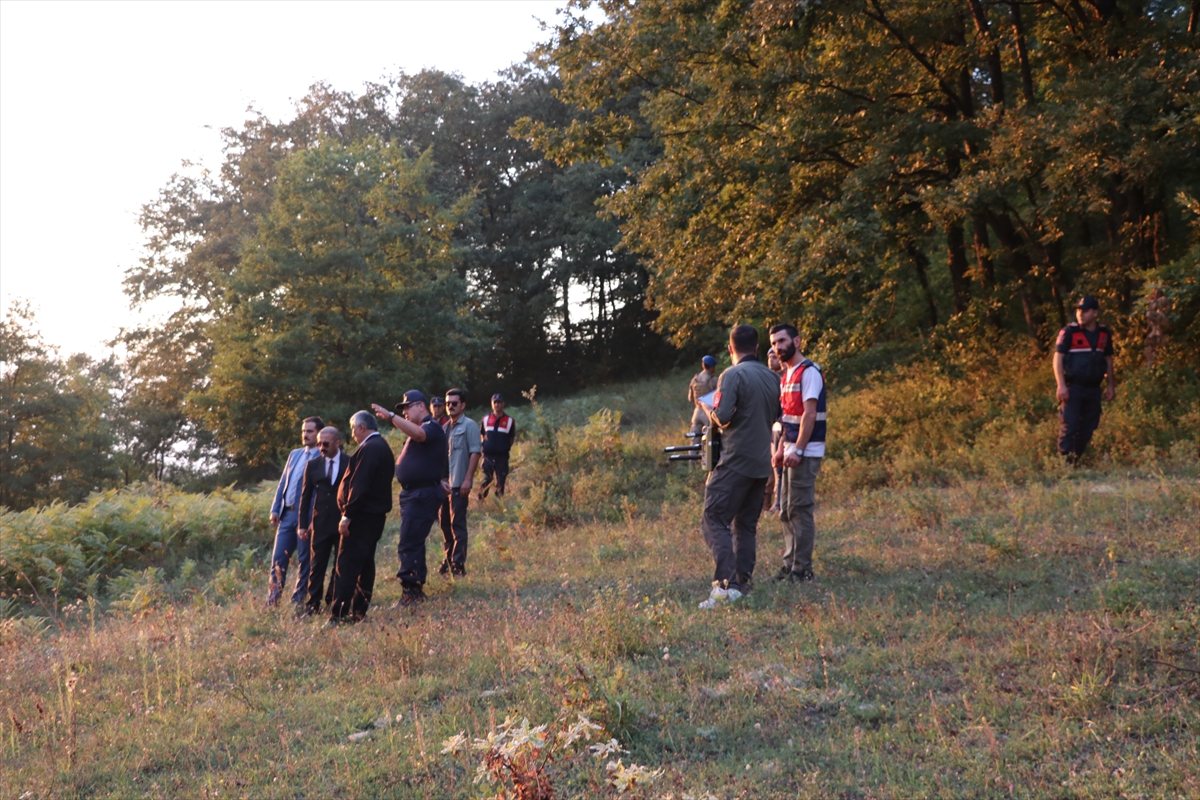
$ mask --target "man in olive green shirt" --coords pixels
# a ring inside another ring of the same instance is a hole
[[[721,437],[720,457],[706,484],[702,529],[714,557],[715,571],[710,597],[699,605],[705,609],[741,598],[749,590],[756,561],[756,531],[768,477],[771,472],[771,428],[780,415],[780,385],[778,376],[757,359],[758,333],[751,325],[737,325],[731,331],[729,349],[734,365],[720,375],[713,406],[707,412],[711,426],[719,430]]]

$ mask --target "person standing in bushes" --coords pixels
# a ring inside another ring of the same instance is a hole
[[[802,582],[813,581],[812,558],[815,536],[815,482],[825,455],[826,425],[826,388],[820,368],[800,353],[798,332],[794,326],[784,323],[771,327],[771,344],[783,367],[780,390],[782,435],[778,441],[772,460],[773,466],[784,469],[781,485],[780,517],[784,540],[783,563],[775,577],[777,581]]]
[[[447,428],[450,423],[450,418],[446,411],[445,404],[441,396],[434,396],[430,402],[430,411],[433,419],[442,425],[443,429]]]
[[[276,530],[268,588],[267,605],[272,608],[277,605],[286,579],[289,563],[293,552],[297,557],[298,577],[290,601],[298,606],[304,603],[308,587],[310,561],[309,542],[298,537],[299,508],[305,468],[309,460],[320,456],[317,446],[318,432],[324,425],[322,418],[313,416],[302,420],[302,447],[290,451],[276,490],[270,512],[270,523]]]
[[[690,380],[688,392],[688,400],[693,406],[693,412],[690,431],[691,434],[700,434],[704,426],[708,425],[708,417],[706,412],[699,402],[700,398],[713,392],[717,387],[718,378],[715,372],[716,360],[712,355],[705,355],[702,359],[702,370]]]
[[[484,416],[482,428],[483,479],[477,499],[481,501],[487,497],[490,485],[495,478],[496,497],[503,497],[509,470],[509,455],[516,436],[515,420],[505,413],[505,401],[502,394],[496,393],[491,397],[492,413]]]
[[[399,569],[396,576],[401,580],[402,594],[398,606],[408,606],[423,602],[426,598],[423,589],[427,577],[426,542],[445,493],[441,483],[448,473],[448,451],[446,430],[429,414],[427,397],[418,390],[409,390],[395,407],[399,414],[391,412],[377,404],[372,406],[379,417],[388,419],[407,436],[399,458],[395,461],[395,476],[401,486],[399,500],[401,521],[398,547]]]
[[[720,456],[706,482],[702,523],[702,530],[714,557],[715,569],[710,597],[698,604],[701,609],[711,609],[722,603],[739,600],[750,588],[756,561],[756,531],[767,480],[771,470],[771,426],[779,416],[780,383],[777,375],[757,359],[758,333],[751,325],[737,325],[731,330],[729,349],[734,364],[720,375],[712,407],[705,409],[710,427],[718,429],[721,435]]]
[[[444,539],[443,545],[444,559],[439,571],[442,576],[448,573],[455,577],[464,577],[468,542],[467,516],[469,499],[482,448],[479,425],[465,415],[465,396],[461,389],[451,389],[446,393],[445,404],[450,422],[444,426],[448,441],[448,479],[443,481],[442,487],[446,494],[439,509],[439,517]]]
[[[391,492],[393,452],[385,439],[380,434],[374,417],[364,409],[351,416],[351,434],[359,446],[350,457],[337,494],[338,507],[340,512],[338,553],[334,578],[334,593],[329,626],[360,621],[365,617],[371,601],[375,579],[375,554],[385,526],[387,514],[392,509]]]
[[[323,594],[328,607],[333,601],[334,581],[330,580],[326,592],[325,577],[331,558],[336,565],[339,537],[338,528],[340,514],[337,504],[337,493],[346,470],[348,461],[341,448],[341,436],[337,428],[330,426],[322,429],[317,437],[321,458],[309,459],[305,471],[300,505],[298,537],[309,544],[311,565],[308,586],[308,596],[303,615],[310,616],[319,613]]]
[[[1085,296],[1075,305],[1076,321],[1069,324],[1059,332],[1053,357],[1053,369],[1057,387],[1056,398],[1060,405],[1060,433],[1058,441],[1059,452],[1070,465],[1076,465],[1088,446],[1101,418],[1101,397],[1110,402],[1116,397],[1112,331],[1098,322],[1099,304],[1094,296]]]

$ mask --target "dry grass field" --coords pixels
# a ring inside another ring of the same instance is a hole
[[[259,529],[203,547],[175,538],[191,559],[142,568],[34,603],[6,598],[0,630],[0,796],[7,798],[141,797],[320,798],[519,797],[513,785],[534,772],[555,797],[731,798],[1186,798],[1200,796],[1200,498],[1195,463],[1057,473],[1014,484],[995,476],[866,488],[832,476],[820,500],[815,584],[773,585],[780,544],[776,521],[760,524],[758,582],[750,596],[728,608],[700,612],[712,565],[698,530],[702,472],[688,464],[665,465],[656,451],[677,436],[678,420],[648,418],[624,425],[588,405],[619,405],[603,398],[555,408],[558,442],[528,446],[508,500],[476,505],[466,579],[430,576],[430,602],[416,609],[392,608],[400,586],[381,580],[373,610],[364,624],[331,630],[264,605],[266,535]],[[512,767],[493,761],[499,782],[476,781],[483,751],[468,743],[490,735]],[[602,727],[572,746],[557,736],[581,716]],[[568,481],[532,487],[526,479],[556,458]],[[395,571],[395,521],[380,547],[381,576]],[[229,492],[230,509],[267,506],[260,495]],[[620,750],[593,755],[585,746],[615,739]],[[459,753],[442,753],[458,733],[469,741]],[[441,561],[434,533],[429,561]]]

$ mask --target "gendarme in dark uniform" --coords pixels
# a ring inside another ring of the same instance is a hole
[[[1058,334],[1053,363],[1057,387],[1056,395],[1060,405],[1060,433],[1058,443],[1059,452],[1070,464],[1075,464],[1085,451],[1100,421],[1102,397],[1111,401],[1115,396],[1115,378],[1113,364],[1113,337],[1110,328],[1097,322],[1099,307],[1096,297],[1086,296],[1076,306],[1077,321],[1066,326]]]
[[[714,558],[714,594],[704,607],[721,597],[719,590],[738,590],[738,596],[748,591],[756,561],[756,535],[767,479],[771,471],[771,428],[780,415],[780,378],[757,358],[758,332],[749,325],[738,325],[730,334],[730,351],[735,364],[720,375],[712,410],[708,413],[711,424],[721,429],[721,455],[706,484],[702,528]]]
[[[490,485],[495,478],[497,497],[502,497],[505,492],[506,481],[509,471],[509,456],[516,435],[515,422],[512,417],[504,413],[505,404],[504,395],[497,393],[492,396],[492,413],[485,415],[482,422],[482,455],[483,479],[478,495],[480,502],[487,497]]]
[[[445,495],[441,480],[448,474],[448,449],[446,432],[441,424],[430,415],[428,401],[421,391],[409,390],[395,409],[405,415],[403,420],[393,413],[392,422],[409,436],[395,464],[395,476],[401,487],[399,501],[401,521],[398,548],[400,566],[397,575],[403,586],[402,605],[424,600],[423,587],[427,579],[426,541]]]

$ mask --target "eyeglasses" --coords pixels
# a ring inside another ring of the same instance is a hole
[[[447,401],[446,404],[447,407],[456,407],[462,404],[458,401]]]

